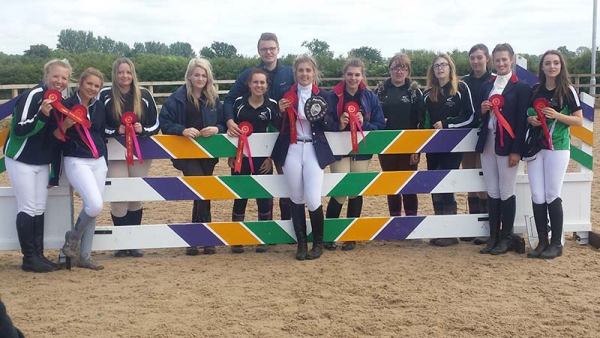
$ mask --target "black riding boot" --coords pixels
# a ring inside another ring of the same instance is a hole
[[[491,252],[492,255],[506,254],[509,251],[513,250],[513,231],[514,221],[516,213],[516,197],[514,195],[507,199],[508,200],[501,201],[501,219],[502,223],[501,232],[501,236],[500,240],[498,244]]]
[[[563,229],[563,217],[562,198],[556,198],[552,203],[548,204],[548,209],[550,220],[552,236],[551,238],[551,242],[548,248],[540,254],[540,258],[545,259],[552,259],[562,255],[562,242],[561,244]]]
[[[332,218],[339,218],[343,204],[341,204],[333,197],[331,197],[328,203],[325,218],[331,219]],[[324,248],[328,250],[336,250],[337,246],[335,242],[324,242]]]
[[[307,255],[306,259],[311,260],[318,259],[322,254],[323,246],[324,224],[324,220],[323,209],[321,205],[314,211],[309,211],[309,214],[311,222],[313,238],[313,245],[311,250]]]
[[[261,221],[271,220],[273,219],[272,214],[272,209],[265,213],[258,212],[258,220]],[[264,253],[268,251],[269,249],[269,245],[265,244],[260,244],[256,246],[255,251],[257,253]]]
[[[537,204],[532,202],[533,211],[535,224],[538,236],[538,243],[535,249],[529,252],[527,255],[528,258],[538,258],[543,251],[547,249],[549,245],[548,238],[548,220],[547,205],[545,202],[542,204]]]
[[[489,223],[490,233],[486,246],[482,249],[480,251],[481,254],[490,254],[497,244],[498,244],[500,231],[501,204],[501,200],[499,199],[492,198],[488,196]]]
[[[245,212],[244,214],[240,214],[232,213],[232,221],[235,222],[243,222],[245,218]],[[232,245],[231,248],[230,247],[232,253],[242,253],[244,252],[244,248],[243,245]]]
[[[40,215],[36,215],[34,218],[34,239],[36,251],[37,256],[46,264],[51,266],[56,270],[60,269],[60,266],[46,258],[43,253],[44,249],[44,214]]]
[[[361,214],[363,203],[363,196],[358,196],[348,200],[347,218],[359,218]],[[347,251],[355,249],[356,241],[349,241],[342,244],[342,250]]]
[[[128,211],[126,216],[128,219],[130,225],[142,225],[143,208],[138,210],[132,211]],[[142,257],[144,254],[143,250],[139,249],[131,249],[127,251],[129,255],[135,257]]]
[[[291,201],[291,216],[297,240],[297,247],[296,260],[305,260],[307,257],[308,248],[307,247],[306,219],[304,204],[296,204]]]
[[[122,226],[129,225],[129,219],[127,213],[126,215],[122,217],[118,217],[111,213],[111,218],[114,226]],[[124,257],[128,256],[129,252],[129,250],[117,250],[113,253],[115,257]]]
[[[54,267],[47,264],[37,255],[34,237],[34,231],[35,221],[34,217],[22,212],[18,212],[16,219],[16,227],[23,257],[22,264],[22,270],[29,272],[49,272],[54,270]]]

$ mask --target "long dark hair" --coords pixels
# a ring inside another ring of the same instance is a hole
[[[540,60],[538,72],[538,78],[540,87],[546,88],[546,76],[542,69],[543,67],[544,58],[549,55],[553,54],[558,56],[561,64],[561,69],[557,77],[556,82],[556,89],[554,94],[554,98],[562,108],[563,103],[563,98],[568,98],[567,94],[570,90],[569,88],[572,84],[570,80],[569,75],[567,68],[566,62],[563,56],[559,51],[555,50],[547,50],[543,55]]]

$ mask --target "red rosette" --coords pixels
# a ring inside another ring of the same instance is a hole
[[[44,93],[44,99],[46,99],[50,100],[54,102],[60,102],[62,101],[62,97],[60,92],[56,90],[50,89]]]
[[[533,102],[533,107],[536,112],[544,133],[545,140],[550,150],[553,150],[552,138],[551,138],[545,115],[543,114],[542,110],[545,108],[550,107],[550,103],[547,99],[543,98],[538,98]]]
[[[298,103],[298,97],[296,93],[289,91],[288,92],[284,94],[283,99],[285,99],[290,102],[292,106],[296,106]]]
[[[76,104],[78,105],[74,105],[71,109],[71,112],[80,119],[83,119],[87,120],[87,111],[86,107],[80,104]]]
[[[501,108],[504,104],[504,100],[503,96],[498,94],[493,94],[489,99],[489,100],[493,106],[498,106],[496,107]]]
[[[241,172],[243,155],[245,150],[246,150],[251,171],[251,173],[254,173],[254,169],[248,140],[248,137],[253,133],[253,127],[251,123],[244,121],[239,124],[238,126],[242,132],[238,140],[238,144],[235,161],[234,172],[239,173]]]
[[[285,131],[286,120],[289,120],[290,134],[290,143],[295,144],[297,143],[297,139],[296,120],[298,116],[298,111],[297,113],[296,107],[298,103],[298,98],[297,94],[292,91],[289,91],[284,94],[283,98],[290,102],[290,106],[287,108],[283,118],[281,133]]]
[[[253,130],[253,128],[252,124],[246,121],[242,122],[241,122],[238,127],[239,127],[243,134],[247,135],[245,136],[249,136],[252,134]]]
[[[498,94],[493,94],[489,99],[489,100],[493,107],[494,112],[498,121],[498,126],[500,133],[500,146],[504,146],[504,131],[505,129],[511,138],[515,139],[515,135],[512,128],[508,122],[503,116],[500,111],[500,109],[504,104],[504,99],[502,95]]]
[[[121,123],[125,125],[131,124],[132,125],[137,122],[137,116],[132,112],[125,112],[124,114],[123,112],[121,119]]]
[[[91,128],[91,122],[85,118],[75,115],[72,111],[68,109],[61,103],[62,99],[61,93],[59,91],[49,89],[44,94],[44,99],[48,99],[52,101],[51,104],[52,107],[61,113],[69,117],[86,128]]]
[[[134,154],[134,147],[137,154],[138,159],[139,163],[142,163],[142,158],[134,127],[133,125],[137,122],[137,116],[132,112],[128,111],[123,113],[121,118],[121,122],[125,125],[125,136],[126,156],[126,160],[128,165],[134,165],[133,152]]]
[[[362,128],[360,124],[356,115],[359,112],[360,108],[357,103],[353,102],[348,102],[345,107],[345,111],[349,114],[350,133],[351,139],[352,151],[356,153],[358,150],[357,130],[359,127],[362,135]],[[364,140],[364,134],[363,137]]]

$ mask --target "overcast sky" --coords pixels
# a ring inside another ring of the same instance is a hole
[[[346,54],[350,49],[367,46],[379,49],[385,58],[402,49],[427,49],[444,52],[456,49],[467,50],[475,43],[483,42],[491,48],[499,42],[509,42],[517,53],[541,54],[546,50],[565,45],[570,51],[582,46],[591,47],[593,0],[512,0],[490,1],[464,0],[367,0],[360,1],[328,0],[269,1],[259,0],[184,1],[180,0],[117,0],[73,1],[10,0],[3,1],[0,13],[0,51],[10,54],[22,54],[30,45],[43,44],[55,49],[60,30],[68,28],[93,32],[95,36],[106,36],[133,46],[134,42],[157,41],[168,44],[178,41],[190,43],[196,52],[216,40],[234,45],[242,55],[257,55],[256,44],[261,32],[271,31],[278,35],[282,55],[290,53],[298,54],[307,51],[300,43],[316,38],[328,42],[335,55]]]

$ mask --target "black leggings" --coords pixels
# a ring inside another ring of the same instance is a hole
[[[177,168],[181,170],[184,176],[209,176],[213,174],[215,167],[219,160],[217,159],[187,159],[183,160],[177,160]],[[193,201],[192,220],[193,223],[208,222],[212,222],[211,213],[211,205],[210,200],[205,200],[201,199]]]
[[[271,213],[273,200],[272,198],[264,198],[260,199],[256,199],[258,210],[258,220],[267,220],[272,219]],[[249,199],[235,199],[233,206],[233,221],[243,221],[248,200]],[[273,175],[273,168],[268,172],[264,174],[260,174],[260,167],[267,158],[265,157],[253,157],[254,175]],[[242,167],[240,173],[236,173],[232,167],[231,171],[231,175],[251,175],[251,170],[247,156],[242,159]]]

